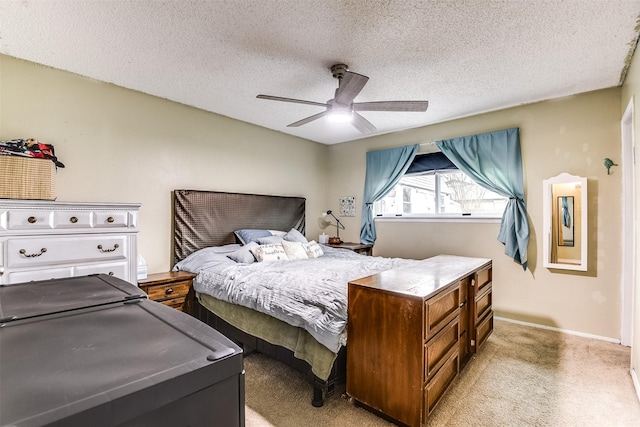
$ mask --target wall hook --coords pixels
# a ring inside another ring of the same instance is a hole
[[[615,164],[611,159],[607,158],[605,158],[604,161],[604,165],[607,169],[607,174],[610,175],[610,168],[613,166],[618,166],[618,164]]]

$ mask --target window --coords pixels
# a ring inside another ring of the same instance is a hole
[[[477,216],[488,217],[501,217],[508,201],[508,197],[501,196],[478,185],[464,173],[456,169],[430,171],[423,173],[405,175],[392,191],[374,205],[374,213],[378,216]]]

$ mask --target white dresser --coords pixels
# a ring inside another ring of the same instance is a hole
[[[0,284],[9,284],[29,281],[97,274],[108,274],[135,284],[137,276],[137,218],[140,204],[84,203],[70,203],[66,202],[0,199]]]

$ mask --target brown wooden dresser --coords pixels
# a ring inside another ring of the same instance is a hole
[[[191,314],[192,310],[191,306],[192,298],[187,298],[188,294],[192,291],[192,281],[196,274],[183,271],[166,272],[150,274],[147,278],[138,281],[139,286],[149,297],[149,299],[160,302],[165,305],[172,307],[184,312]]]
[[[428,417],[458,375],[460,369],[490,334],[493,324],[491,301],[491,260],[487,259],[441,255],[423,261],[420,266],[386,271],[350,282],[348,292],[347,394],[357,402],[409,426],[425,425]]]

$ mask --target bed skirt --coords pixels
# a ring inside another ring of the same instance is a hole
[[[320,343],[303,329],[289,325],[278,319],[245,307],[219,300],[206,294],[197,294],[198,301],[205,308],[234,327],[251,336],[259,338],[275,345],[283,347],[293,352],[294,357],[306,361],[311,367],[312,373],[323,381],[328,381],[338,354],[332,352]]]

